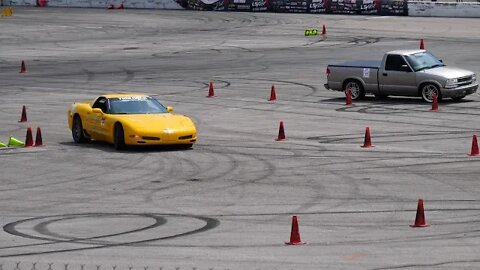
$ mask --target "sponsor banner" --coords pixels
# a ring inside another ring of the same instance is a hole
[[[227,10],[228,6],[228,1],[230,0],[176,0],[176,1],[182,8],[192,10],[212,10],[214,11]]]
[[[307,13],[308,11],[308,5],[307,0],[271,0],[271,10],[275,12],[283,12],[302,13]]]
[[[382,15],[401,15],[405,16],[408,15],[408,8],[407,1],[403,0],[382,0],[381,3],[381,8],[379,14]]]
[[[173,9],[205,10],[224,11],[245,11],[262,12],[266,11],[277,12],[302,13],[322,13],[345,14],[368,14],[391,15],[408,15],[408,9],[407,0],[14,0],[10,0],[11,5],[24,6],[37,6],[40,1],[46,6],[61,7],[79,7],[106,8],[110,6],[117,7],[123,4],[125,8]],[[476,13],[479,9],[469,7]]]

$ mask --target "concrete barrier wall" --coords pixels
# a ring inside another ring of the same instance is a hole
[[[408,1],[408,12],[409,16],[434,17],[455,17],[476,18],[480,18],[480,3],[454,2],[432,2],[412,1]]]

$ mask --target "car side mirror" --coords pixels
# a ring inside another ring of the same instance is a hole
[[[93,108],[92,111],[94,113],[98,113],[103,114],[103,111],[99,108]]]
[[[168,112],[173,112],[173,107],[169,106],[166,107],[166,108]]]

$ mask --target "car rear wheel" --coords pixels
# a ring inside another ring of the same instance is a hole
[[[441,94],[439,90],[438,86],[434,85],[435,84],[427,83],[429,84],[424,84],[421,88],[421,96],[424,101],[431,103],[433,102],[433,95],[436,94],[437,96],[437,101],[440,101],[441,99]]]
[[[350,91],[351,96],[352,100],[359,100],[365,97],[365,92],[363,88],[363,86],[359,81],[355,80],[350,80],[345,83],[345,84],[344,90],[345,94],[348,88]]]
[[[78,115],[75,115],[73,120],[72,129],[72,136],[75,143],[83,143],[88,141],[88,138],[86,138],[83,131],[83,127],[81,119]]]
[[[115,124],[114,133],[114,146],[116,150],[120,150],[125,149],[126,144],[125,146],[124,133],[123,127],[120,123],[116,123],[118,124]]]

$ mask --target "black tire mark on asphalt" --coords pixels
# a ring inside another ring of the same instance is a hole
[[[170,213],[165,214],[153,213],[149,215],[152,215],[187,217],[204,221],[206,224],[202,227],[198,229],[169,236],[153,238],[152,239],[135,241],[101,245],[92,247],[74,248],[37,252],[26,252],[4,255],[0,255],[0,258],[4,258],[24,256],[51,254],[98,249],[122,246],[134,246],[139,244],[143,244],[151,242],[172,239],[187,236],[204,232],[216,228],[220,223],[217,219],[206,217],[191,215],[170,214]],[[64,215],[55,215],[53,216],[47,216],[27,219],[7,224],[8,225],[3,226],[4,231],[13,235],[30,238],[33,237],[19,232],[14,227],[24,222],[48,218],[60,217]],[[43,243],[33,245],[49,245],[59,243],[75,243],[75,240],[67,240],[63,241],[59,241]],[[102,215],[99,213],[93,213],[89,214],[71,214],[71,216],[82,215]],[[15,248],[15,246],[11,247],[4,247],[0,249],[7,249]],[[123,215],[140,215],[138,214],[129,214],[123,213]],[[108,215],[114,215],[111,213],[105,213]]]

